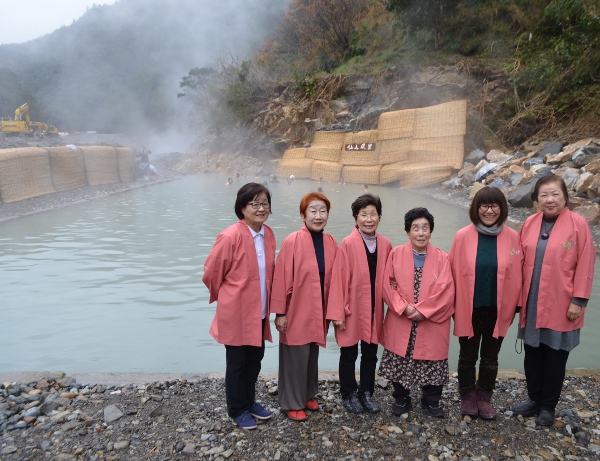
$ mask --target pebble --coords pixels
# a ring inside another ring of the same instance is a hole
[[[294,424],[278,409],[277,396],[270,396],[268,391],[277,385],[276,378],[261,380],[257,385],[257,396],[262,404],[274,411],[274,417],[252,432],[238,429],[226,414],[223,379],[147,383],[143,389],[136,385],[119,387],[120,393],[113,393],[116,387],[69,385],[80,395],[86,387],[89,391],[87,400],[65,399],[58,383],[50,378],[43,385],[49,416],[45,416],[42,405],[25,408],[29,390],[39,383],[11,384],[12,394],[0,392],[0,457],[4,461],[16,461],[40,459],[85,459],[90,461],[153,460],[214,459],[319,460],[323,459],[384,461],[388,459],[432,461],[490,461],[500,459],[524,461],[587,461],[600,456],[600,428],[597,415],[597,403],[600,399],[600,381],[593,377],[571,377],[557,410],[557,426],[550,428],[535,427],[535,418],[510,417],[505,413],[516,399],[510,392],[525,395],[525,380],[520,378],[498,380],[494,401],[499,416],[496,421],[483,421],[477,417],[469,421],[461,419],[456,380],[452,380],[444,392],[442,403],[449,416],[443,419],[431,418],[419,408],[399,418],[391,414],[391,390],[377,387],[374,398],[383,409],[382,413],[353,415],[346,412],[339,397],[339,383],[334,379],[321,381],[317,398],[329,411],[310,412],[308,421],[300,425]],[[141,402],[140,391],[147,395],[163,396],[161,403],[150,406]],[[39,416],[25,416],[39,410]]]

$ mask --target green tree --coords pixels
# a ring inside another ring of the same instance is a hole
[[[394,11],[398,16],[401,23],[407,31],[427,30],[432,34],[434,41],[434,48],[438,49],[444,36],[445,26],[461,0],[387,0],[386,6],[389,11]]]

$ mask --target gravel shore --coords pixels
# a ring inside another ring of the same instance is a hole
[[[0,385],[0,461],[54,460],[152,460],[163,461],[211,459],[216,460],[398,460],[433,461],[441,460],[480,461],[492,460],[559,461],[597,460],[600,456],[600,375],[588,371],[581,376],[567,376],[554,427],[537,428],[533,418],[514,417],[510,409],[513,403],[526,397],[524,378],[518,375],[499,379],[493,401],[498,411],[497,421],[486,421],[460,416],[456,377],[452,376],[442,398],[442,404],[447,416],[442,419],[431,418],[419,408],[400,418],[391,414],[391,386],[384,380],[378,381],[375,398],[383,408],[382,413],[353,415],[343,410],[336,374],[330,374],[319,381],[319,400],[321,411],[310,412],[308,421],[301,423],[293,422],[280,412],[277,402],[277,379],[272,376],[261,376],[257,385],[257,400],[274,413],[273,418],[252,431],[240,430],[226,414],[223,378],[208,375],[162,381],[120,385],[80,383],[62,373],[47,373],[45,377],[29,382],[5,382]],[[419,393],[415,388],[412,399],[418,399]]]

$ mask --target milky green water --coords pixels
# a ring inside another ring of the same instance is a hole
[[[208,292],[201,281],[203,264],[219,231],[237,221],[233,209],[236,193],[242,182],[226,187],[226,177],[201,175],[130,191],[104,198],[6,222],[0,225],[0,371],[59,370],[69,373],[100,372],[192,372],[223,371],[225,366],[224,347],[216,343],[207,333],[216,307],[208,304]],[[431,243],[448,252],[455,232],[469,223],[466,210],[433,200],[411,192],[382,186],[370,186],[370,191],[380,195],[383,203],[383,217],[378,231],[397,245],[408,242],[403,227],[403,214],[412,207],[425,205],[436,218]],[[315,181],[297,181],[291,185],[285,183],[271,184],[273,212],[267,223],[273,228],[279,247],[285,236],[301,227],[298,206],[301,197],[319,186]],[[596,351],[600,350],[600,284],[596,281],[582,334],[582,344],[572,352],[567,367],[599,367]],[[349,205],[362,191],[359,185],[322,184],[333,205],[326,230],[340,241],[350,233],[354,224]],[[500,367],[522,369],[523,356],[515,353],[516,325],[512,325],[500,355]],[[320,370],[336,370],[339,354],[331,328],[327,348],[320,351]],[[267,345],[262,371],[277,371],[277,342]],[[458,341],[451,338],[450,369],[456,369]]]

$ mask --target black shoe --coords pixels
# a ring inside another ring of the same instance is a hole
[[[363,413],[363,407],[359,400],[356,392],[352,392],[348,397],[344,399],[343,403],[345,408],[352,413]]]
[[[366,391],[359,394],[358,398],[363,407],[367,412],[372,414],[381,412],[381,408],[372,400],[370,392]]]
[[[410,396],[402,396],[397,399],[392,405],[392,414],[399,416],[407,413],[412,410],[412,405]]]
[[[546,409],[540,409],[539,414],[539,415],[536,419],[536,424],[542,426],[551,426],[554,424],[555,416],[555,415],[554,411],[544,410]]]
[[[423,396],[421,399],[420,405],[422,409],[427,411],[430,416],[440,418],[444,418],[444,413],[443,409],[439,406],[439,402],[427,401]]]
[[[526,417],[536,415],[540,412],[539,404],[532,400],[528,399],[528,400],[520,402],[514,405],[512,409],[514,415],[521,415]]]

